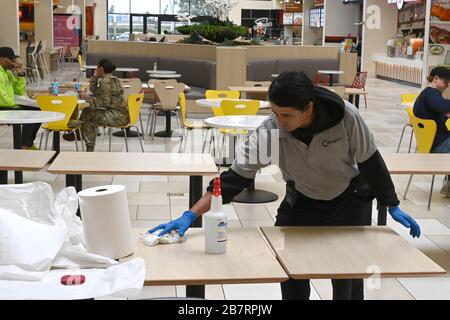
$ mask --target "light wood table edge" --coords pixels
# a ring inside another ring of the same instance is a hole
[[[259,227],[267,243],[275,254],[278,261],[283,268],[287,275],[292,278],[297,280],[316,279],[328,279],[330,275],[316,274],[310,274],[299,277],[300,276],[291,275],[287,267],[280,258],[265,232],[263,227]],[[376,276],[382,278],[397,278],[420,277],[430,277],[447,274],[446,270],[442,268],[439,264],[435,262],[435,264],[439,266],[441,270],[436,272],[412,273],[382,273]],[[372,273],[368,274],[353,274],[337,275],[333,275],[333,279],[363,279],[371,277],[375,275]],[[390,229],[389,227],[381,226],[379,227],[382,228]],[[426,256],[423,252],[419,250],[422,254]],[[428,258],[434,262],[429,256]]]
[[[208,171],[204,172],[195,172],[189,171],[188,173],[180,171],[181,172],[173,172],[169,171],[167,172],[163,171],[159,172],[150,172],[146,171],[138,172],[139,171],[134,172],[106,171],[88,171],[82,170],[84,171],[78,170],[55,170],[49,168],[47,171],[52,174],[85,175],[128,175],[132,176],[137,175],[152,175],[157,176],[161,175],[180,176],[212,176],[217,175],[217,172],[212,172]]]

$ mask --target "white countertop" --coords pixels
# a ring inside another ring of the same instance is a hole
[[[422,68],[423,66],[423,61],[418,61],[414,59],[399,58],[395,58],[387,57],[386,54],[379,53],[377,54],[373,54],[372,57],[372,61],[377,62],[381,62],[395,64],[404,66]]]

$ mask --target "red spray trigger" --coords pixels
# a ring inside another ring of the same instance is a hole
[[[220,177],[217,177],[214,179],[214,183],[213,196],[217,196],[215,197],[221,196],[220,179]]]

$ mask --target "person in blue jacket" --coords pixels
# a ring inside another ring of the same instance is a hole
[[[437,131],[431,151],[431,153],[450,153],[450,131],[446,124],[450,116],[450,100],[443,97],[443,93],[448,87],[450,79],[450,71],[448,68],[440,66],[433,69],[428,77],[429,85],[420,93],[415,102],[413,110],[414,115],[422,119],[434,120],[437,125]],[[447,176],[441,191],[446,197],[450,197],[450,185],[449,176]]]

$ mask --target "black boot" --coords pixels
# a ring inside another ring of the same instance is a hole
[[[63,134],[63,139],[67,141],[75,141],[73,140],[77,139],[77,141],[81,141],[81,137],[78,131],[71,131],[71,132]]]

